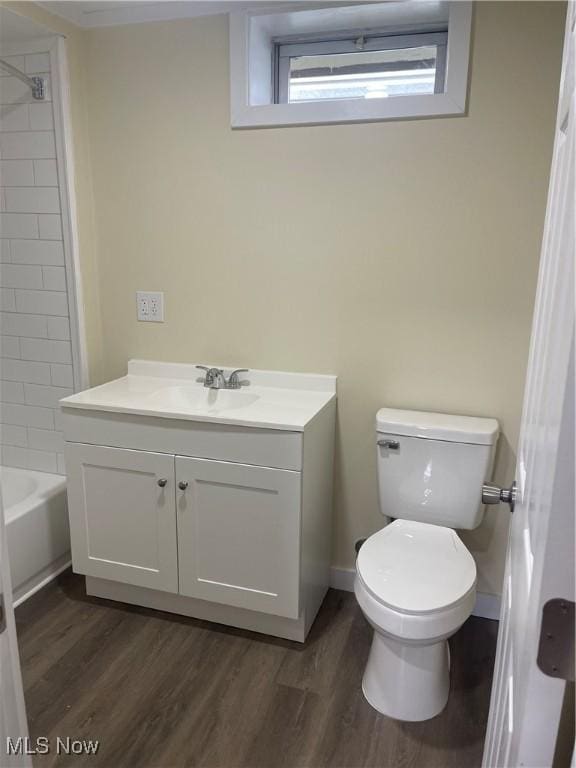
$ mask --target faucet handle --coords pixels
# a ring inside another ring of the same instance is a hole
[[[201,365],[194,366],[198,369],[205,371],[205,379],[198,379],[197,381],[201,382],[206,386],[211,386],[214,380],[214,372],[218,369],[211,368],[207,366]]]
[[[230,373],[228,378],[227,387],[231,389],[237,389],[241,387],[243,383],[240,380],[238,374],[243,373],[248,373],[250,369],[236,369]]]

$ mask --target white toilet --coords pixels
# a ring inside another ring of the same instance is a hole
[[[480,525],[484,512],[481,497],[483,484],[491,470],[498,429],[497,420],[381,408],[377,415],[378,473],[381,513],[395,520],[367,539],[358,553],[354,593],[362,610],[374,630],[373,642],[363,679],[363,692],[369,703],[378,711],[390,717],[407,721],[427,720],[442,711],[448,699],[450,658],[447,640],[471,614],[475,600],[476,570],[474,559],[453,529],[472,529]]]

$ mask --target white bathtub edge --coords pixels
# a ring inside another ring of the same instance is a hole
[[[27,582],[20,586],[14,593],[14,599],[13,604],[15,609],[16,608],[57,577],[62,572],[71,566],[70,552],[68,552]]]

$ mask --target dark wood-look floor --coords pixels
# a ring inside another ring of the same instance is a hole
[[[31,736],[66,737],[101,741],[96,757],[35,757],[35,764],[148,768],[198,766],[209,768],[297,768],[326,766],[396,768],[470,768],[480,765],[488,707],[497,628],[497,623],[472,617],[451,641],[452,663],[452,690],[446,711],[428,722],[411,724],[394,721],[377,714],[362,697],[361,680],[372,634],[351,594],[330,590],[307,642],[303,645],[204,622],[86,597],[82,579],[68,572],[16,610],[26,700]]]

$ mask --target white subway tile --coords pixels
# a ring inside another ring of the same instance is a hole
[[[42,267],[36,266],[9,264],[2,264],[0,267],[0,286],[7,288],[21,288],[40,289],[44,287]]]
[[[64,254],[62,242],[46,240],[23,240],[15,240],[12,244],[12,252],[11,261],[14,263],[29,264],[52,265],[64,265]]]
[[[31,450],[36,450],[46,452],[63,454],[64,448],[64,440],[62,432],[43,430],[33,430],[29,429],[28,434],[29,446]],[[44,431],[44,435],[40,434]]]
[[[10,132],[0,133],[0,157],[3,159],[21,159],[52,158],[56,157],[55,150],[54,133],[50,131],[28,131],[26,132]]]
[[[0,378],[10,381],[41,384],[51,384],[51,372],[49,364],[41,362],[36,362],[8,359],[0,359]]]
[[[56,161],[52,159],[38,159],[33,161],[34,179],[34,186],[58,186],[58,181]]]
[[[41,338],[48,337],[47,318],[39,315],[30,315],[13,312],[6,313],[0,313],[0,325],[3,334],[14,336],[23,336]]]
[[[0,240],[0,264],[5,263],[9,263],[11,260],[11,249],[9,240]]]
[[[13,289],[0,288],[0,311],[7,312],[15,311],[16,307],[15,298],[15,293]]]
[[[52,409],[26,405],[1,403],[0,406],[0,422],[4,424],[8,424],[49,429],[54,429],[54,418]]]
[[[48,340],[32,338],[20,338],[20,355],[23,360],[31,360],[43,362],[58,363],[72,363],[71,350],[71,344],[67,341]]]
[[[0,184],[7,186],[33,186],[35,183],[33,160],[21,159],[19,160],[0,160]],[[53,161],[35,161],[38,162],[55,162]]]
[[[13,336],[1,335],[0,338],[0,356],[4,358],[9,358],[20,359],[21,356],[20,351],[20,341],[18,337]]]
[[[39,451],[31,449],[27,449],[27,453],[28,469],[38,471],[54,473],[57,472],[57,463],[56,454],[43,451]]]
[[[36,131],[53,130],[53,124],[52,103],[49,102],[29,104],[29,125],[31,130]]]
[[[1,449],[2,464],[6,466],[53,473],[57,472],[57,459],[56,454],[48,452],[10,446],[6,446]]]
[[[27,84],[12,76],[2,78],[2,82],[0,90],[0,104],[5,104],[24,103],[32,101],[32,97],[31,92]]]
[[[3,60],[20,70],[23,71],[25,70],[25,56],[22,54],[18,54],[14,55],[2,56]],[[12,77],[8,71],[0,69],[0,77]]]
[[[65,459],[64,454],[57,454],[57,473],[59,474],[66,475],[66,470]]]
[[[31,213],[0,213],[0,238],[38,238],[39,230],[38,216]]]
[[[42,290],[29,290],[15,289],[16,303],[16,311],[31,314],[40,314],[62,316],[68,316],[67,293]]]
[[[54,430],[63,432],[64,429],[63,424],[62,413],[60,408],[53,410],[54,416]]]
[[[60,215],[48,214],[42,214],[38,216],[39,224],[40,239],[51,240],[62,240],[62,227]]]
[[[33,74],[46,73],[50,72],[50,57],[48,53],[40,53],[36,54],[27,54],[25,57],[25,72],[28,74]]]
[[[73,389],[68,387],[46,386],[40,385],[24,384],[24,395],[26,404],[34,405],[53,408],[59,408],[59,400],[73,394]]]
[[[48,338],[53,339],[66,340],[70,340],[70,324],[68,318],[52,317],[47,317],[47,324]]]
[[[63,453],[64,445],[63,433],[51,430],[44,430],[33,428],[28,428],[28,444],[30,448],[38,450],[57,452]]]
[[[55,187],[10,187],[5,189],[6,203],[6,211],[18,213],[58,213],[60,210],[59,189]]]
[[[8,446],[23,447],[27,447],[28,443],[27,429],[25,427],[13,425],[1,424],[0,427],[0,444]]]
[[[57,364],[53,364],[50,366],[51,370],[51,380],[53,385],[59,387],[73,387],[73,372],[72,365]]]
[[[24,386],[21,382],[5,381],[0,381],[0,401],[3,402],[24,404],[25,402]]]
[[[11,446],[3,446],[0,448],[1,464],[5,466],[28,469],[28,452],[26,448],[15,447]]]
[[[11,104],[9,105],[0,106],[0,132],[17,131],[27,130],[30,128],[29,119],[29,108],[27,104]]]
[[[66,276],[64,267],[51,266],[45,267],[42,267],[43,283],[43,287],[48,290],[59,291],[66,291]]]

